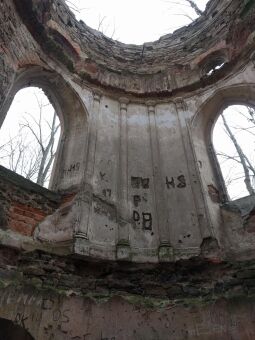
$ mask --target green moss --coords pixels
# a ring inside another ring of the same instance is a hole
[[[8,283],[5,281],[0,280],[0,289],[8,287]]]
[[[44,44],[45,49],[51,54],[58,60],[66,66],[70,72],[73,72],[74,70],[74,66],[72,60],[68,57],[64,51],[59,45],[59,44],[54,41],[53,38],[49,37],[47,37],[47,39],[45,43]]]
[[[35,277],[33,278],[29,281],[31,284],[33,286],[39,289],[42,287],[42,281],[39,279]]]
[[[216,303],[219,299],[224,299],[234,307],[240,304],[248,303],[255,300],[255,294],[249,295],[240,294],[238,295],[217,295],[205,297],[189,298],[179,299],[157,298],[145,296],[119,293],[116,292],[107,294],[97,293],[89,292],[91,293],[84,294],[77,292],[73,292],[78,296],[92,300],[95,304],[105,304],[113,298],[120,298],[126,301],[130,304],[139,308],[154,310],[164,309],[170,307],[181,306],[187,308],[195,307],[196,308],[201,308],[209,306]],[[28,280],[7,282],[7,281],[0,280],[0,289],[12,288],[16,290],[22,290],[29,287],[30,291],[35,291],[40,294],[50,294],[57,297],[59,296],[66,297],[70,296],[70,289],[61,289],[48,285],[43,285],[36,279],[30,279]]]
[[[161,308],[165,308],[171,304],[171,300],[167,299],[161,299],[149,297],[144,297],[136,295],[122,295],[121,297],[125,300],[129,302],[131,304],[144,307],[145,308],[152,309],[157,308],[157,309]]]
[[[87,78],[87,74],[83,71],[79,71],[81,72],[78,72],[79,77],[82,79],[86,79]]]
[[[81,295],[85,298],[88,298],[92,300],[96,303],[100,303],[99,304],[108,302],[113,296],[112,294],[106,294],[92,293],[89,293]]]
[[[126,239],[122,239],[118,241],[118,246],[123,246],[130,247],[129,241],[125,240]]]
[[[12,278],[0,278],[0,289],[13,288],[11,289],[18,290],[28,289],[35,291],[40,294],[51,294],[57,297],[59,296],[66,297],[70,296],[70,294],[78,296],[81,298],[88,298],[98,304],[103,304],[114,298],[120,298],[135,306],[147,309],[164,309],[170,306],[182,306],[188,308],[192,307],[201,308],[211,305],[224,298],[229,303],[238,307],[238,305],[255,301],[255,292],[246,293],[241,291],[237,292],[229,291],[225,293],[209,294],[205,296],[191,297],[186,297],[174,299],[170,299],[167,297],[161,297],[145,296],[137,294],[131,294],[120,291],[114,291],[108,292],[107,290],[103,292],[98,292],[91,291],[84,294],[79,290],[73,290],[65,286],[57,287],[50,283],[46,284],[39,277],[24,278],[19,272],[18,275]]]
[[[255,6],[255,0],[248,0],[243,9],[240,15],[242,19],[245,15],[247,15],[250,10]]]
[[[34,287],[38,290],[45,293],[45,292],[50,293],[51,293],[62,296],[67,296],[67,290],[62,289],[58,289],[58,288],[47,285],[45,285],[43,286],[38,289],[38,287]]]

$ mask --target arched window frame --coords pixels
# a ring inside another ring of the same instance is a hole
[[[68,129],[71,125],[73,120],[73,112],[75,107],[75,112],[87,125],[88,117],[87,109],[74,89],[66,82],[64,78],[54,71],[47,70],[38,66],[32,66],[28,68],[20,70],[17,74],[0,110],[0,129],[2,125],[17,92],[23,88],[32,87],[37,87],[42,89],[56,112],[59,118],[61,126],[61,132],[51,175],[50,180],[49,188],[53,190],[59,190],[60,172],[63,164],[64,152],[64,146]]]
[[[204,187],[210,185],[210,181],[213,177],[213,184],[215,184],[219,194],[219,204],[223,204],[230,201],[221,169],[213,144],[213,131],[216,123],[219,117],[226,108],[233,105],[243,105],[253,107],[255,108],[255,84],[238,84],[219,89],[213,93],[211,97],[204,102],[192,120],[191,125],[192,137],[198,161],[200,152],[198,145],[202,143],[202,147],[204,154],[204,158],[210,173],[209,175],[204,173],[207,172],[200,169],[200,173],[205,192],[208,189]]]
[[[213,76],[215,73],[221,69],[229,62],[228,53],[227,49],[221,49],[213,52],[203,58],[199,63],[200,74],[202,78],[209,77]]]

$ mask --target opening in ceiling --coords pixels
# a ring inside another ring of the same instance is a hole
[[[177,29],[189,24],[198,18],[203,12],[208,1],[209,0],[138,0],[121,1],[119,0],[88,0],[85,2],[82,0],[64,0],[76,16],[77,20],[81,20],[91,27],[100,31],[110,38],[129,44],[142,44],[145,42],[155,41],[165,34],[171,33]]]

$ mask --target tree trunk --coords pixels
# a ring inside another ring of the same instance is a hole
[[[51,132],[50,133],[50,137],[47,146],[42,148],[42,157],[40,163],[37,179],[37,184],[43,186],[47,177],[48,172],[54,159],[55,155],[55,153],[53,153],[53,149],[55,142],[55,137],[60,125],[56,125],[57,114],[54,112],[52,123],[51,122],[50,128]]]
[[[227,132],[235,147],[237,152],[240,159],[241,164],[243,168],[245,177],[244,181],[247,189],[250,195],[254,195],[255,192],[252,186],[249,170],[249,168],[246,162],[246,157],[236,139],[229,126],[228,125],[226,120],[223,114],[220,116],[222,116],[223,122]]]
[[[201,16],[203,13],[197,5],[194,0],[186,0],[194,10],[198,16]]]

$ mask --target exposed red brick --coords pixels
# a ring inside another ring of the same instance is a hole
[[[77,193],[70,193],[72,194],[65,195],[62,199],[61,205],[72,201],[74,198],[76,194]]]
[[[27,217],[23,215],[19,215],[14,213],[12,214],[10,214],[10,218],[13,220],[19,221],[30,224],[34,224],[35,223],[35,219],[33,218]]]
[[[21,208],[13,207],[11,206],[10,210],[12,213],[16,213],[20,215],[24,214],[24,210],[20,209]]]
[[[43,211],[37,208],[29,206],[30,205],[26,205],[16,202],[14,202],[11,207],[11,209],[18,209],[23,211],[23,215],[25,211],[26,213],[27,214],[32,213],[32,215],[36,214],[37,215],[41,215],[39,216],[45,217],[47,214]]]
[[[215,188],[215,186],[211,184],[212,185],[208,185],[208,192],[211,199],[214,203],[220,203],[220,196],[219,192],[217,188]]]
[[[30,225],[29,225],[26,223],[12,220],[9,225],[10,229],[21,234],[26,236],[30,236],[32,235],[33,227]]]

